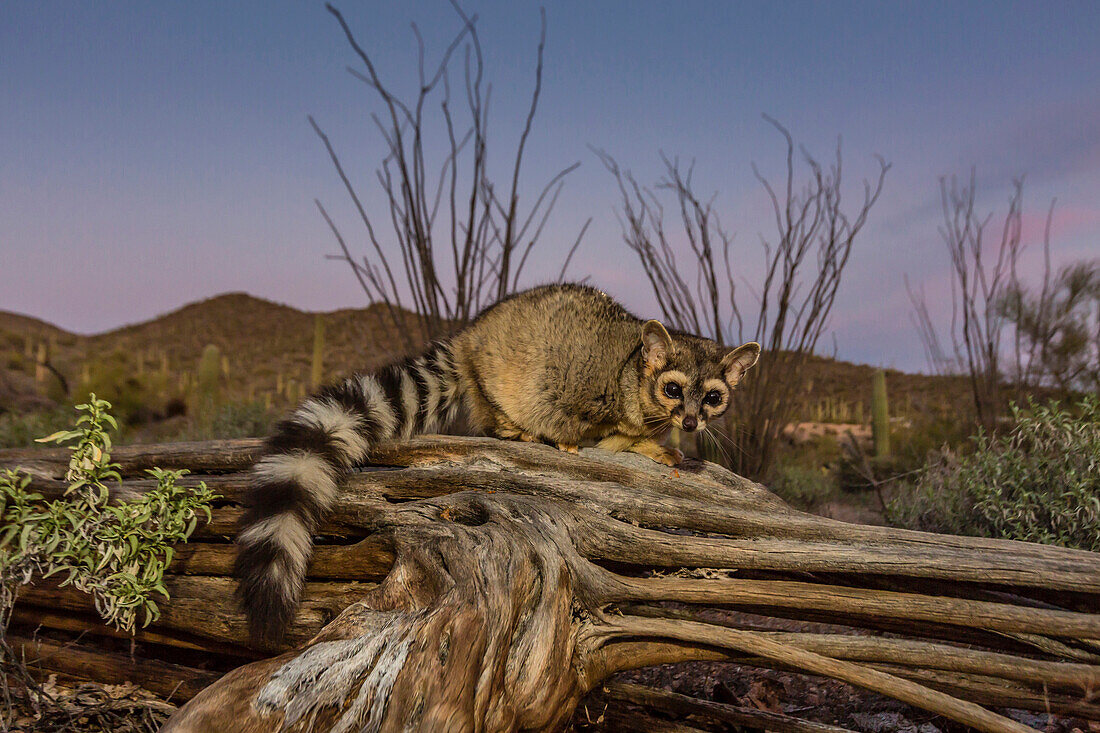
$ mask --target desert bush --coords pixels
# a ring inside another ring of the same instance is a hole
[[[811,511],[837,497],[840,488],[835,470],[842,457],[841,443],[836,435],[825,434],[812,437],[804,441],[784,440],[774,464],[764,483],[768,488],[796,508]]]
[[[1011,369],[1012,379],[1022,391],[1044,386],[1066,392],[1074,389],[1100,391],[1100,259],[1080,260],[1063,267],[1052,280],[1050,269],[1049,244],[1047,240],[1044,276],[1040,289],[1030,289],[1015,277],[998,305],[1001,313],[1016,331],[1015,363]]]
[[[261,401],[240,403],[233,402],[220,405],[206,416],[191,419],[176,432],[158,435],[158,440],[171,441],[179,441],[221,439],[264,436],[270,432],[276,417]]]
[[[928,463],[930,454],[937,454],[947,448],[959,454],[971,453],[977,446],[973,438],[973,423],[965,419],[928,412],[914,414],[906,419],[891,422],[891,434],[894,462],[899,473],[911,473],[921,470]]]
[[[836,479],[830,471],[824,466],[816,468],[794,464],[780,464],[774,469],[769,488],[782,499],[796,508],[811,511],[837,496],[838,487]]]
[[[120,350],[110,354],[98,356],[95,360],[88,363],[85,377],[78,386],[79,394],[94,393],[112,404],[115,414],[125,423],[147,422],[151,415],[154,396],[145,379],[136,375],[136,369],[127,353]]]
[[[185,471],[149,470],[157,485],[137,499],[112,505],[108,503],[108,483],[120,481],[117,464],[110,461],[111,439],[107,426],[118,427],[108,411],[111,404],[92,395],[87,403],[77,406],[81,414],[75,429],[59,431],[39,441],[71,445],[72,454],[66,478],[69,484],[62,498],[46,501],[42,495],[29,491],[30,477],[9,469],[0,475],[0,633],[4,630],[20,586],[37,577],[64,576],[61,585],[71,585],[93,596],[96,609],[107,623],[121,630],[133,632],[139,622],[146,626],[160,615],[154,594],[168,598],[162,575],[172,560],[172,544],[185,541],[195,529],[200,512],[209,517],[209,504],[215,497],[203,482],[191,489],[176,484]]]
[[[19,414],[14,412],[0,413],[0,448],[15,448],[32,446],[39,436],[56,432],[71,423],[71,410],[67,408],[56,408]]]
[[[14,352],[7,355],[5,364],[6,368],[16,371],[27,373],[30,371],[27,359],[22,353]]]
[[[970,454],[977,447],[973,435],[973,424],[970,420],[947,417],[933,412],[921,412],[900,420],[890,420],[891,454],[877,457],[848,438],[841,440],[839,455],[833,464],[835,476],[840,489],[848,493],[887,490],[894,493],[899,485],[906,491],[906,482],[923,473],[931,460],[940,458],[942,454],[949,453],[956,457]]]
[[[1100,551],[1100,401],[1093,395],[1069,406],[1055,402],[1011,407],[1012,429],[1000,437],[980,433],[974,440],[974,451],[966,455],[947,449],[932,458],[916,479],[889,504],[889,519],[896,524],[931,531],[1016,539]]]

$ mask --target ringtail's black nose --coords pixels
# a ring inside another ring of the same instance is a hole
[[[686,431],[690,432],[695,430],[698,426],[698,419],[692,415],[688,415],[682,418],[682,428]]]

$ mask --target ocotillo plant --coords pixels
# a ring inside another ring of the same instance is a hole
[[[314,321],[314,332],[313,351],[311,369],[311,388],[317,390],[322,386],[323,377],[324,324],[322,314],[316,314]]]
[[[874,372],[872,388],[872,433],[875,453],[875,457],[884,457],[890,453],[889,429],[889,420],[885,373],[881,368]]]

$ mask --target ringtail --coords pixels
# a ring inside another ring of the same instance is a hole
[[[544,442],[573,453],[586,441],[608,451],[631,451],[671,466],[684,459],[680,451],[660,445],[655,438],[674,426],[691,433],[726,413],[733,389],[759,358],[760,346],[752,341],[731,350],[703,337],[668,330],[656,320],[642,321],[602,291],[582,285],[551,285],[518,293],[486,309],[465,329],[421,354],[369,374],[359,374],[318,391],[278,424],[267,441],[265,454],[254,466],[247,510],[237,541],[238,598],[246,612],[253,637],[258,643],[277,643],[294,617],[312,549],[312,536],[339,492],[342,479],[380,441],[444,429],[463,408],[473,426],[502,439]]]

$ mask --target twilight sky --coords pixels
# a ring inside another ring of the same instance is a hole
[[[856,245],[821,351],[856,361],[913,370],[925,367],[902,277],[924,287],[938,315],[948,314],[948,261],[940,236],[938,176],[978,171],[981,210],[1003,214],[1011,178],[1025,174],[1025,236],[1035,254],[1046,208],[1056,196],[1054,241],[1056,262],[1100,254],[1100,4],[1093,2],[975,3],[627,2],[565,0],[549,3],[544,89],[524,168],[528,195],[562,167],[579,160],[525,276],[529,284],[556,277],[562,255],[587,217],[594,221],[569,273],[590,278],[641,315],[658,314],[643,274],[621,239],[614,182],[589,148],[604,148],[647,184],[661,175],[660,152],[696,162],[696,190],[714,199],[749,283],[761,266],[760,235],[771,236],[774,225],[751,164],[776,181],[783,172],[783,141],[760,114],[776,117],[818,158],[828,160],[842,135],[848,197],[858,197],[860,179],[875,172],[875,152],[893,163],[883,195]],[[329,133],[374,213],[384,216],[373,175],[384,145],[369,119],[380,105],[344,68],[357,61],[321,2],[202,2],[0,3],[0,309],[27,313],[79,332],[94,332],[149,318],[212,294],[239,290],[313,311],[363,306],[366,298],[346,267],[323,258],[337,247],[312,202],[321,198],[357,248],[365,244],[341,185],[305,116],[312,113]],[[518,138],[532,81],[539,22],[538,4],[524,0],[467,0],[463,7],[476,14],[493,94],[489,137],[500,162]],[[416,45],[409,23],[420,26],[431,59],[460,26],[446,0],[395,2],[341,0],[337,3],[387,79],[403,92],[414,90]]]

